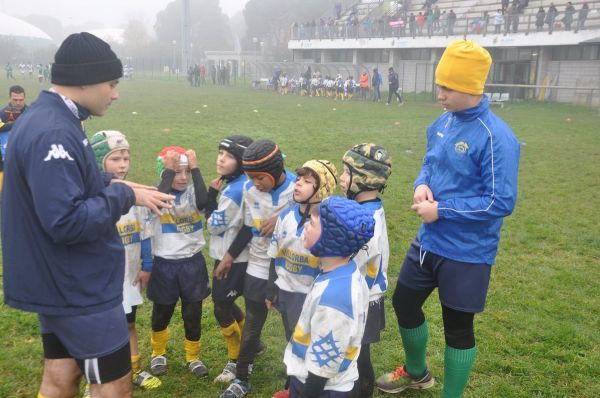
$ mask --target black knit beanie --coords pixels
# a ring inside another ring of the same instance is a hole
[[[51,82],[58,85],[71,86],[89,85],[106,82],[118,79],[122,76],[123,72],[122,63],[111,49],[109,44],[105,42],[101,39],[87,32],[70,34],[63,42],[55,54],[55,61],[52,65],[51,72]]]
[[[257,140],[247,147],[243,155],[243,168],[246,173],[250,174],[267,174],[272,178],[273,186],[276,186],[279,179],[284,170],[283,156],[278,146],[273,142],[269,140]]]
[[[245,150],[253,141],[252,139],[246,136],[240,135],[232,135],[222,140],[219,144],[219,150],[223,149],[233,155],[237,162],[236,170],[232,174],[227,176],[222,176],[226,180],[232,180],[243,174],[242,161],[243,163],[243,155]]]

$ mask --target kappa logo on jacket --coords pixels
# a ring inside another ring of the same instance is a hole
[[[61,144],[55,145],[57,144],[52,144],[47,156],[44,159],[44,161],[48,161],[52,159],[67,159],[72,161],[74,160],[70,155],[63,147]]]

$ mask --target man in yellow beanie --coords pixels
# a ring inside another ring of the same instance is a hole
[[[483,311],[492,267],[495,261],[503,218],[513,211],[517,196],[517,180],[520,146],[511,129],[490,110],[487,97],[482,94],[492,60],[490,53],[472,41],[460,40],[452,43],[446,48],[437,67],[435,79],[439,90],[438,99],[446,110],[427,130],[427,149],[421,171],[414,184],[413,210],[424,221],[405,258],[394,294],[393,301],[405,353],[405,364],[379,378],[376,383],[378,388],[394,394],[409,389],[424,389],[434,386],[434,380],[426,362],[428,328],[422,308],[425,301],[436,287],[442,305],[445,339],[443,398],[460,397],[465,389],[476,354],[473,324],[475,314]]]

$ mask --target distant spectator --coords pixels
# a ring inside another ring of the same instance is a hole
[[[338,1],[337,3],[336,1],[334,8],[336,16],[336,19],[340,19],[342,10],[342,3]]]
[[[501,28],[504,22],[504,16],[502,10],[498,9],[495,14],[494,17],[494,33],[496,34],[500,34],[501,32]]]
[[[26,95],[24,88],[19,85],[14,85],[9,88],[9,104],[0,110],[0,171],[3,169],[2,160],[5,156],[7,143],[8,142],[9,134],[15,121],[26,111],[27,107],[25,100]]]
[[[414,13],[411,12],[409,16],[408,22],[410,35],[414,39],[416,35],[416,18],[414,14]]]
[[[398,75],[391,66],[388,70],[388,86],[389,90],[388,95],[388,99],[386,105],[390,105],[393,96],[396,96],[398,103],[402,104],[402,99],[399,93],[399,80]]]
[[[426,16],[425,21],[427,32],[428,37],[431,38],[431,37],[433,33],[433,13],[430,9]]]
[[[490,17],[488,11],[484,11],[482,19],[482,25],[481,34],[484,36],[486,36],[489,24]]]
[[[519,12],[518,7],[513,5],[512,8],[511,22],[512,26],[512,32],[517,34],[518,30],[519,20],[520,16]]]
[[[543,31],[543,27],[546,15],[546,13],[543,7],[540,7],[536,14],[536,31],[539,32]]]
[[[501,10],[503,13],[507,11],[509,4],[509,0],[501,0]]]
[[[448,19],[448,15],[445,9],[440,16],[440,22],[441,30],[443,35],[447,36]]]
[[[6,75],[6,79],[9,80],[9,79],[16,80],[13,75],[13,68],[9,61],[8,61],[5,67]]]
[[[581,9],[580,10],[578,15],[577,26],[575,32],[577,32],[582,29],[584,28],[584,24],[589,12],[589,7],[587,2],[584,2]]]
[[[565,11],[564,16],[562,19],[563,24],[564,22],[565,30],[570,31],[571,29],[572,24],[573,20],[573,15],[574,15],[576,11],[574,7],[571,2],[568,2],[566,8],[565,6]]]
[[[374,68],[373,73],[371,79],[371,84],[373,88],[373,102],[379,102],[381,98],[380,93],[380,86],[382,82],[381,76],[378,71],[378,68]]]
[[[448,35],[454,35],[454,26],[456,22],[457,17],[453,10],[450,10],[448,14]]]
[[[417,16],[416,15],[416,20],[417,34],[420,36],[422,36],[423,32],[423,28],[425,21],[425,17],[422,12],[419,12]]]
[[[513,16],[516,12],[516,9],[514,5],[512,5],[506,10],[505,14],[504,25],[504,35],[507,35],[510,31],[513,18]]]
[[[440,18],[441,14],[439,6],[436,5],[433,11],[433,25],[434,31],[438,32],[440,29]]]
[[[555,20],[557,16],[558,12],[557,8],[555,7],[554,3],[551,3],[546,14],[546,19],[545,21],[547,25],[548,23],[548,30],[549,34],[552,34],[554,27]]]
[[[359,81],[359,85],[360,89],[361,97],[362,100],[366,100],[369,89],[369,79],[368,75],[366,71],[363,71],[361,75]]]

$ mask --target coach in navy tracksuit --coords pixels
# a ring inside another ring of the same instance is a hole
[[[44,351],[44,376],[38,397],[77,395],[80,376],[84,373],[95,392],[109,396],[131,396],[129,337],[122,305],[122,287],[124,276],[124,250],[115,223],[135,204],[147,205],[155,210],[169,196],[137,186],[133,188],[121,183],[110,184],[110,175],[101,174],[83,129],[83,121],[91,115],[102,116],[113,100],[118,98],[117,83],[122,74],[121,63],[108,44],[86,32],[69,36],[57,51],[52,69],[52,88],[42,93],[13,129],[5,163],[4,198],[2,205],[2,231],[5,303],[11,307],[38,313]]]
[[[443,398],[460,397],[467,383],[476,354],[473,322],[475,313],[483,311],[489,283],[491,268],[495,261],[503,218],[512,213],[517,197],[517,177],[520,151],[519,144],[510,128],[489,109],[489,101],[482,93],[492,60],[488,52],[477,44],[461,39],[447,46],[436,70],[436,83],[439,90],[438,99],[447,110],[427,129],[427,148],[420,174],[416,180],[412,209],[424,220],[416,239],[409,250],[400,273],[393,300],[406,357],[405,365],[379,378],[376,386],[387,392],[428,388],[435,383],[426,363],[428,328],[421,306],[437,286],[442,309],[446,345],[444,359],[444,381]]]

